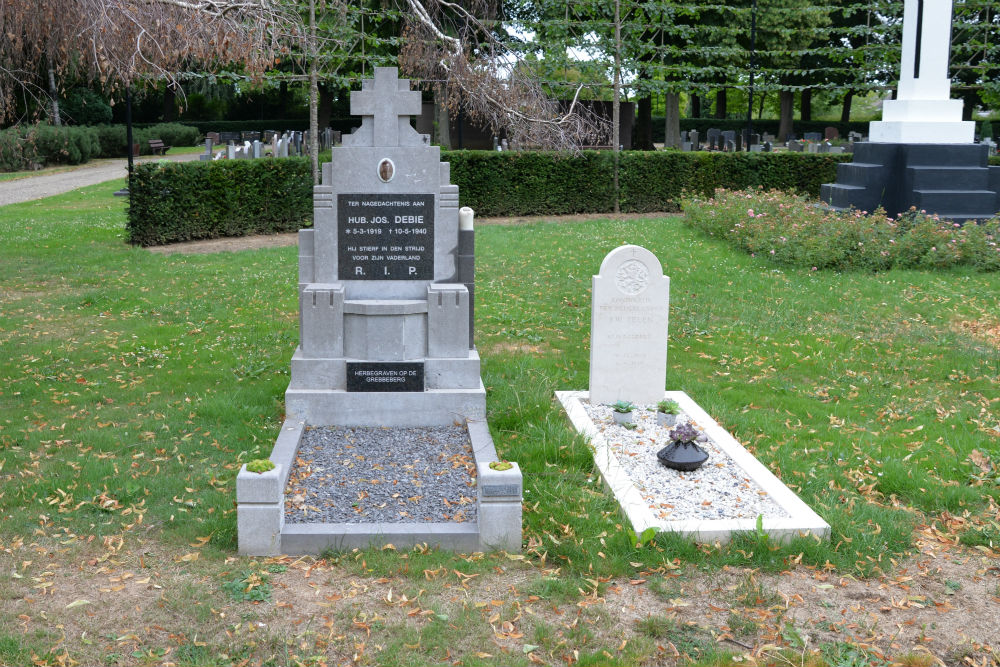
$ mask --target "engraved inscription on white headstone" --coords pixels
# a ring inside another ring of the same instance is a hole
[[[641,404],[650,404],[662,399],[665,387],[669,299],[669,278],[663,275],[661,264],[652,252],[639,246],[629,245],[620,247],[608,254],[602,263],[599,275],[593,276],[590,383],[590,400],[594,403],[612,403],[621,399]]]

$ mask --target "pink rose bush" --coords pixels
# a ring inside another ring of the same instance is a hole
[[[681,202],[687,223],[714,237],[725,239],[754,256],[760,256],[778,264],[801,267],[815,271],[824,269],[881,271],[896,268],[943,268],[964,266],[981,271],[1000,271],[1000,218],[962,225],[913,209],[895,218],[888,218],[882,208],[875,211],[832,212],[817,201],[798,195],[776,190],[751,189],[742,191],[717,189],[711,198],[685,197]]]

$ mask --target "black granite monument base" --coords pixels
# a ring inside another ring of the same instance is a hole
[[[987,219],[994,216],[1000,208],[1000,167],[988,167],[988,146],[981,144],[908,144],[857,142],[854,146],[854,162],[838,164],[837,183],[822,184],[820,198],[834,210],[858,209],[870,212],[879,206],[883,207],[888,215],[894,217],[912,207],[958,222]]]

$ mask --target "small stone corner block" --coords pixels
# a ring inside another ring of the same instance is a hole
[[[469,342],[469,291],[463,284],[440,283],[428,285],[428,336],[428,358],[463,358],[468,356]]]
[[[480,543],[483,550],[502,550],[510,552],[519,552],[522,547],[522,509],[523,479],[519,466],[513,462],[511,469],[499,471],[491,469],[488,462],[482,462],[477,465],[478,479],[477,484],[478,490]]]
[[[237,503],[251,503],[255,504],[266,503],[276,503],[281,501],[283,496],[282,481],[282,464],[277,464],[272,470],[261,473],[250,472],[243,466],[238,474],[236,487]]]
[[[244,464],[236,478],[238,546],[239,554],[259,556],[280,554],[281,532],[284,521],[284,506],[282,482],[283,465],[277,464],[275,468],[263,473],[248,472]]]
[[[343,336],[344,286],[340,284],[311,284],[302,289],[300,298],[301,340],[303,352],[310,356],[333,357],[343,356]]]
[[[269,505],[251,505],[239,504],[237,508],[238,549],[239,555],[250,556],[272,556],[281,554],[281,532],[284,522],[283,504]]]

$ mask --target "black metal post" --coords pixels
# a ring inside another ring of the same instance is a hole
[[[755,62],[755,45],[756,29],[757,7],[757,0],[753,0],[751,19],[750,44],[749,81],[748,92],[747,133],[745,144],[746,151],[750,152],[752,129],[753,93]]]
[[[133,156],[134,149],[133,140],[132,109],[130,85],[126,85],[126,114],[128,153],[128,182],[130,187],[132,181],[134,161]]]
[[[133,155],[133,133],[131,107],[131,102],[130,85],[126,85],[126,128],[127,160],[128,174],[126,187],[114,193],[114,196],[129,196],[132,183],[134,162]]]

